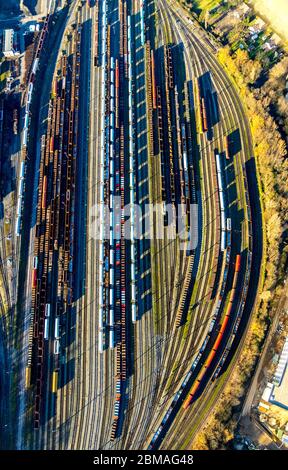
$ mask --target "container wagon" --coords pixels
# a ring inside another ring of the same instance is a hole
[[[195,381],[183,405],[183,409],[187,409],[192,402],[199,388],[201,383],[215,356],[221,343],[226,330],[229,319],[230,318],[235,295],[237,280],[240,269],[241,260],[241,256],[237,254],[236,259],[235,268],[232,289],[227,310],[223,321],[211,351],[208,356]]]

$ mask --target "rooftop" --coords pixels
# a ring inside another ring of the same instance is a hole
[[[2,51],[4,55],[5,56],[14,55],[13,43],[14,37],[14,30],[12,29],[7,29],[3,31],[3,40]]]

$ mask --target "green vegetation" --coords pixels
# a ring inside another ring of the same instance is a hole
[[[6,81],[10,73],[9,68],[9,63],[5,60],[2,59],[1,63],[0,61],[0,92],[4,89],[6,85]]]
[[[247,51],[249,58],[253,60],[258,66],[260,72],[266,71],[275,63],[279,60],[279,56],[281,52],[281,48],[273,43],[273,32],[271,31],[258,30],[257,27],[254,33],[250,30],[253,28],[254,21],[251,21],[247,18],[242,21],[225,36],[222,39],[224,44],[229,43],[232,52],[236,52],[238,49]]]

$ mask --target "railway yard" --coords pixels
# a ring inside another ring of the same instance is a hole
[[[65,8],[66,20],[51,39],[57,2],[52,0],[39,35],[21,104],[21,147],[18,153],[17,182],[10,219],[12,252],[15,259],[13,282],[3,273],[8,303],[16,299],[13,317],[16,347],[8,348],[7,367],[17,354],[16,382],[6,379],[4,386],[16,395],[14,411],[7,410],[8,425],[16,436],[14,446],[20,449],[172,449],[190,449],[196,436],[211,413],[231,375],[242,349],[257,295],[262,252],[262,227],[250,125],[237,92],[218,62],[216,47],[176,2],[169,0],[71,0]],[[10,423],[8,413],[18,415]],[[51,44],[57,44],[52,55]]]

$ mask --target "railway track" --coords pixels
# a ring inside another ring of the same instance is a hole
[[[174,427],[173,432],[175,432],[175,436],[177,433],[177,428],[176,430]],[[185,426],[183,426],[183,428],[184,430]],[[172,443],[168,444],[169,445]],[[183,423],[181,424],[183,425]],[[173,444],[175,445],[175,443]],[[221,108],[222,110],[222,107]],[[187,420],[186,419],[186,421],[187,421]],[[176,441],[175,440],[175,442],[176,442]],[[170,447],[169,446],[169,448],[170,448]],[[175,447],[175,448],[176,448],[177,447]]]

